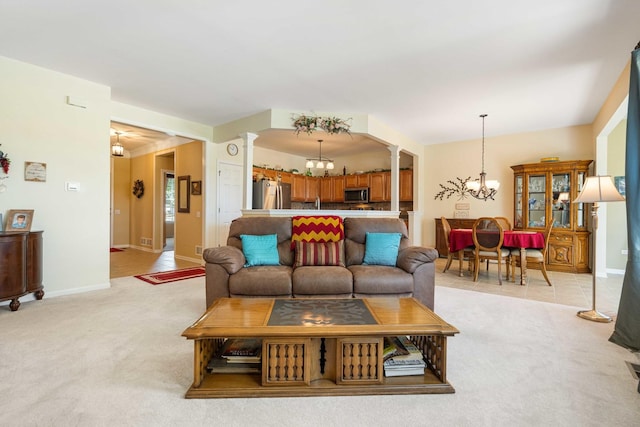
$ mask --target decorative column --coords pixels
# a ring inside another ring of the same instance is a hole
[[[243,209],[252,209],[252,188],[253,190],[252,181],[253,155],[254,141],[258,136],[257,134],[247,132],[239,135],[244,142],[243,147],[243,190]]]
[[[399,146],[391,145],[387,147],[391,153],[391,185],[390,183],[391,194],[390,211],[399,211],[399,163],[400,155],[399,157],[400,150]]]

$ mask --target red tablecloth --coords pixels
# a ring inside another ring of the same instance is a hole
[[[508,230],[504,230],[504,237],[503,246],[515,248],[544,248],[545,243],[543,233],[539,232]],[[449,252],[456,252],[466,247],[473,245],[472,229],[452,229],[449,238]]]

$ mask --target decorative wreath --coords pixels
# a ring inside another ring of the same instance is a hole
[[[141,198],[143,196],[144,192],[144,184],[142,180],[136,180],[134,183],[133,189],[133,193],[137,198]]]

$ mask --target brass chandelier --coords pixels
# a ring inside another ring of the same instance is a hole
[[[488,114],[481,114],[482,122],[482,168],[479,180],[467,181],[466,187],[470,195],[477,199],[485,201],[489,199],[493,200],[501,184],[496,180],[486,180],[486,173],[484,168],[485,146],[485,119]]]

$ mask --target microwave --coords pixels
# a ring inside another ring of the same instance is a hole
[[[369,203],[369,187],[363,187],[361,188],[346,188],[344,191],[344,203]]]

